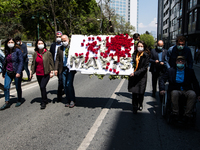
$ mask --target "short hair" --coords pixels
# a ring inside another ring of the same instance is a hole
[[[139,33],[135,33],[133,36],[133,39],[135,39],[141,36],[140,35]]]
[[[176,40],[176,43],[180,41],[181,42],[185,42],[186,40],[187,39],[183,36],[178,36]]]
[[[56,35],[61,35],[62,36],[63,35],[61,31],[57,31]]]
[[[17,36],[15,38],[16,41],[21,41],[21,37]]]

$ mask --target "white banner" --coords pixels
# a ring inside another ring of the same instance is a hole
[[[122,75],[131,75],[129,74],[133,72],[132,63],[131,65],[132,59],[132,55],[134,51],[134,40],[127,35],[120,34],[122,35],[110,36],[102,35],[96,36],[72,35],[71,40],[70,47],[68,55],[68,65],[70,68],[70,70],[75,70],[79,71],[84,74],[95,74],[93,73],[99,74]]]

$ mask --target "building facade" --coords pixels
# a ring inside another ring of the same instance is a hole
[[[121,16],[126,20],[124,21],[130,22],[131,25],[134,26],[136,31],[134,32],[138,32],[138,14],[139,4],[139,0],[110,0],[110,8],[112,8],[115,12],[115,13],[120,15]]]
[[[200,0],[158,0],[158,17],[157,24],[158,22],[157,29],[157,38],[158,40],[162,39],[163,40],[165,44],[165,48],[169,48],[172,45],[176,44],[176,37],[182,35],[186,37],[188,46],[193,46],[195,47],[200,46],[200,17]]]

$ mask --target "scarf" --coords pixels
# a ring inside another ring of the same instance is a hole
[[[140,57],[144,55],[143,54],[144,52],[139,53],[139,51],[136,56],[136,67],[134,71],[134,72],[138,69],[138,65],[140,60]]]

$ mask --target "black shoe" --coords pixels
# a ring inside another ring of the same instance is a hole
[[[57,98],[57,103],[62,102],[62,98]]]
[[[137,114],[138,107],[133,106],[133,114]]]
[[[1,110],[5,110],[5,109],[10,107],[11,104],[8,102],[9,103],[5,103],[0,109]]]
[[[46,108],[46,104],[47,103],[43,102],[41,104],[41,109],[45,109]]]
[[[22,103],[19,101],[18,101],[15,106],[15,107],[19,107]]]

